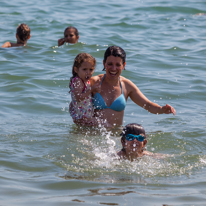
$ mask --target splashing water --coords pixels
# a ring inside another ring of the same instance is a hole
[[[159,159],[149,156],[144,156],[132,162],[125,160],[120,160],[117,154],[118,149],[117,148],[121,146],[120,138],[115,135],[111,132],[109,132],[104,129],[100,129],[99,133],[93,130],[91,131],[85,131],[81,134],[78,133],[75,135],[74,144],[69,143],[67,146],[67,150],[64,155],[61,156],[61,160],[57,160],[61,165],[67,169],[66,178],[81,178],[94,181],[112,182],[117,181],[117,182],[122,181],[122,177],[126,181],[133,181],[143,177],[145,178],[150,177],[164,177],[184,175],[189,175],[200,167],[206,164],[205,158],[198,156],[194,156],[193,159],[195,158],[194,164],[189,160],[192,158],[186,156],[185,153],[180,152],[179,155],[167,155],[161,154],[165,158]],[[151,144],[154,149],[158,151],[158,147]],[[133,144],[133,147],[136,147],[136,144]]]

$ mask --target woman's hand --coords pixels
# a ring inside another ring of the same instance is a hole
[[[172,113],[173,113],[174,116],[176,112],[176,111],[173,107],[167,104],[166,105],[162,107],[163,113],[167,114]]]
[[[94,92],[97,93],[95,92],[100,93],[101,91],[101,87],[100,82],[95,83],[92,87],[91,85],[91,92]]]

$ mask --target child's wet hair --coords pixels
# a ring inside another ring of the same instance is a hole
[[[74,29],[76,31],[74,32],[76,36],[79,36],[79,33],[77,28],[72,26],[67,27],[64,31],[64,35],[66,31],[70,29]]]
[[[116,57],[120,57],[122,60],[123,64],[125,63],[126,59],[126,54],[125,52],[121,47],[117,46],[112,46],[108,47],[104,54],[104,62],[106,63],[107,58],[112,55],[112,56]],[[106,68],[103,68],[103,72],[105,69]]]
[[[21,24],[17,27],[17,28],[16,32],[20,40],[24,41],[28,40],[28,39],[30,35],[30,31],[31,31],[28,25],[23,23]]]
[[[71,90],[71,85],[72,79],[78,76],[79,75],[75,72],[74,68],[76,68],[74,67],[79,68],[83,62],[87,61],[89,62],[93,62],[95,68],[96,64],[96,59],[91,55],[87,53],[80,53],[75,57],[72,69],[72,77],[70,79],[70,84],[69,86]]]
[[[140,135],[140,134],[144,136],[146,140],[147,136],[144,129],[140,124],[134,123],[129,123],[131,124],[127,124],[123,129],[122,133],[120,134],[122,138],[121,139],[124,143],[125,141],[127,133],[128,134]]]

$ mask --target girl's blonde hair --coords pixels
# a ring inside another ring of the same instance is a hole
[[[87,53],[81,53],[79,54],[75,57],[72,69],[72,75],[73,75],[70,79],[70,83],[69,87],[71,90],[71,85],[73,78],[77,77],[79,75],[75,72],[75,68],[74,70],[75,66],[78,70],[79,68],[83,62],[87,61],[92,62],[93,62],[95,68],[96,64],[96,59],[91,55]]]

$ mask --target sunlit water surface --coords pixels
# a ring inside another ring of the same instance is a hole
[[[29,2],[24,0],[18,1],[4,1],[0,2],[0,19],[1,45],[7,41],[15,42],[15,28],[21,23],[27,23],[31,29],[31,38],[25,48],[18,48],[0,49],[0,141],[0,205],[112,205],[206,205],[206,156],[205,147],[206,125],[205,121],[206,113],[205,105],[206,97],[206,73],[205,69],[206,43],[206,14],[206,2],[193,0],[169,1],[96,1],[61,1],[48,0]],[[74,57],[81,52],[88,52],[98,60],[95,75],[102,73],[102,63],[104,52],[109,45],[117,45],[123,47],[127,54],[126,70],[121,74],[134,82],[149,99],[161,105],[170,104],[176,109],[176,115],[157,115],[151,114],[136,105],[129,99],[125,110],[124,125],[132,122],[143,124],[148,136],[147,151],[164,154],[164,158],[158,159],[146,156],[133,162],[118,159],[115,153],[121,149],[120,137],[121,127],[110,130],[103,128],[85,128],[74,125],[70,116],[68,106],[71,100],[68,87]],[[62,37],[64,29],[70,25],[77,27],[80,34],[79,42],[74,45],[65,44],[59,48],[56,41]]]

